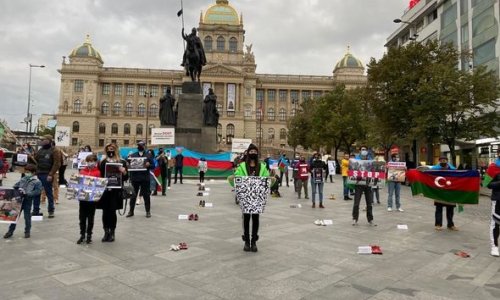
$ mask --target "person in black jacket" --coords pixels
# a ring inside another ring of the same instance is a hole
[[[180,184],[183,184],[183,161],[184,157],[181,152],[182,151],[178,150],[178,154],[175,157],[175,171],[174,184],[178,183],[177,182],[178,172],[180,175]]]
[[[164,150],[163,148],[159,148],[159,151],[157,156],[156,157],[157,162],[160,169],[161,176],[162,196],[166,196],[166,184],[168,169],[168,159],[165,155]]]
[[[129,159],[139,158],[143,158],[144,162],[144,166],[145,170],[135,171],[130,170],[131,174],[130,175],[132,185],[134,189],[135,195],[130,201],[130,208],[129,212],[126,217],[130,217],[134,216],[134,211],[139,190],[140,189],[144,202],[146,213],[146,217],[149,218],[151,217],[150,206],[150,198],[151,194],[150,187],[150,170],[154,170],[154,163],[153,158],[149,157],[146,153],[145,145],[146,145],[144,141],[139,141],[137,144],[137,152],[131,154]]]
[[[494,163],[490,165],[491,171],[489,169],[486,173],[493,175],[492,181],[486,186],[492,190],[491,198],[492,204],[492,215],[490,225],[491,255],[496,257],[500,256],[498,244],[498,240],[500,233],[500,170],[500,147],[497,151],[497,158]]]
[[[323,202],[323,189],[328,167],[325,162],[322,161],[319,153],[315,153],[311,162],[310,167],[311,178],[312,200],[312,208],[315,208],[315,201],[316,193],[320,194],[319,195],[319,207],[324,209]]]

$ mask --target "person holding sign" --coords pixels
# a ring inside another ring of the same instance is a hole
[[[312,208],[315,208],[315,200],[317,192],[319,195],[319,208],[324,208],[323,203],[323,191],[325,176],[328,168],[326,164],[321,159],[319,153],[315,153],[312,160],[310,169],[311,175],[311,179],[312,201]]]
[[[498,241],[500,233],[500,147],[497,151],[497,157],[495,161],[489,166],[484,177],[483,181],[483,185],[492,190],[491,199],[491,212],[492,212],[490,224],[490,234],[491,250],[490,254],[496,257],[500,257]]]
[[[368,223],[372,226],[377,226],[373,220],[372,206],[373,202],[373,193],[370,186],[362,180],[358,180],[359,184],[355,184],[355,194],[354,199],[352,216],[353,220],[352,225],[354,226],[358,224],[359,212],[359,206],[363,193],[365,196],[366,207],[367,217]],[[368,149],[363,145],[360,149],[360,156],[355,160],[368,160]]]
[[[440,231],[442,230],[443,208],[446,207],[447,228],[452,231],[458,231],[458,228],[454,224],[453,220],[454,214],[454,210],[457,205],[451,204],[446,204],[439,202],[434,201],[435,209],[435,230]],[[448,158],[445,156],[441,156],[439,159],[439,164],[430,167],[431,170],[456,170],[456,168],[448,162]]]
[[[398,178],[393,178],[392,179],[390,175],[388,175],[388,190],[387,211],[391,212],[393,208],[393,193],[395,197],[396,210],[403,212],[403,209],[401,208],[400,197],[401,182],[395,180]],[[388,168],[390,169],[391,167],[391,163],[399,163],[400,159],[398,154],[396,153],[391,155],[391,160],[388,164]]]
[[[310,171],[309,166],[306,162],[305,156],[301,155],[299,161],[297,168],[298,168],[297,177],[297,185],[298,199],[301,199],[301,194],[302,188],[303,186],[305,197],[305,199],[309,199],[308,194],[308,187],[309,169]]]
[[[81,201],[79,198],[79,217],[80,233],[80,237],[77,242],[77,244],[82,244],[85,239],[85,234],[87,234],[86,241],[87,245],[92,243],[92,234],[94,223],[94,219],[96,207],[95,202],[87,201]],[[98,167],[97,162],[98,160],[96,155],[93,154],[86,157],[86,164],[85,168],[81,169],[79,173],[82,175],[97,177],[101,177],[101,173]]]
[[[23,200],[21,210],[24,211],[25,227],[24,238],[30,238],[31,220],[31,209],[34,197],[39,197],[43,188],[41,181],[36,177],[36,166],[31,164],[27,164],[25,168],[25,176],[21,178],[21,180],[14,185],[14,189],[16,189],[21,193]],[[13,234],[16,228],[16,223],[11,223],[7,232],[4,236],[5,239],[12,237]]]
[[[129,212],[126,217],[128,218],[134,216],[134,211],[139,190],[140,189],[144,201],[146,213],[146,217],[149,218],[151,217],[150,206],[150,198],[151,194],[150,187],[150,170],[154,170],[154,163],[153,158],[147,155],[145,147],[146,145],[144,141],[139,141],[137,144],[137,152],[133,153],[129,158],[131,167],[130,168],[131,175],[130,175],[133,188],[136,196],[131,199],[130,204],[130,208]],[[136,165],[136,168],[132,169],[132,165]],[[140,167],[137,166],[140,161]]]
[[[115,239],[115,231],[117,220],[116,210],[123,209],[123,182],[128,179],[127,166],[126,161],[120,158],[117,146],[114,144],[108,144],[104,149],[106,155],[99,165],[101,175],[106,174],[106,168],[108,164],[122,164],[118,171],[121,172],[122,176],[120,184],[120,188],[107,188],[100,199],[96,204],[96,209],[102,209],[102,220],[104,231],[104,237],[102,238],[102,242],[113,242]]]

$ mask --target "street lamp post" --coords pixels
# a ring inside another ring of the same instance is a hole
[[[31,98],[31,84],[32,72],[32,68],[36,67],[37,68],[43,68],[46,66],[42,65],[37,65],[29,64],[30,69],[29,70],[29,81],[28,100],[27,115],[25,120],[26,124],[26,131],[28,132],[31,132],[32,128],[32,118],[30,114]],[[28,123],[29,125],[29,131],[28,130]]]
[[[298,101],[298,99],[292,99],[293,109],[293,113],[294,111],[293,117],[295,117],[297,113],[296,108]],[[296,153],[296,146],[294,146],[293,149],[293,158],[291,159],[295,159]]]
[[[149,99],[153,96],[152,93],[153,92],[146,92],[145,91],[144,96],[147,100],[146,109],[146,141],[145,139],[146,146],[147,148],[148,142],[149,124],[149,115],[150,111],[149,106]]]
[[[262,137],[263,139],[262,124],[263,114],[262,107],[262,100],[259,109],[259,153],[262,153]]]

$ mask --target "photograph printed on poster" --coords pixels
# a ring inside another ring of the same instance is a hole
[[[250,176],[244,176],[240,177],[234,177],[236,196],[237,200],[238,200],[243,213],[250,214],[259,214],[264,212],[264,209],[267,202],[267,199],[270,193],[270,182],[268,177]]]
[[[128,158],[129,164],[128,172],[129,171],[131,172],[136,171],[143,171],[147,170],[145,166],[145,162],[146,158],[144,157],[130,157],[132,158]]]
[[[23,199],[20,193],[16,190],[12,188],[6,188],[0,187],[0,223],[16,223],[19,217],[21,212],[22,204]]]
[[[107,187],[108,182],[108,178],[103,178],[83,175],[73,174],[70,178],[68,182],[68,187],[66,191],[66,196],[68,200],[73,200],[94,202],[99,201]]]
[[[383,187],[385,185],[386,167],[386,161],[362,160],[350,159],[349,162],[347,184],[362,185]]]
[[[407,168],[405,162],[388,162],[387,165],[387,179],[388,181],[399,182],[405,182],[406,180],[406,172]]]
[[[111,189],[118,189],[122,188],[122,181],[123,175],[120,169],[123,165],[120,163],[107,163],[105,166],[105,178],[107,178],[108,182],[108,183],[107,187]]]

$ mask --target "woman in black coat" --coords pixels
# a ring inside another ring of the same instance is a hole
[[[123,209],[123,196],[122,192],[123,188],[123,184],[128,178],[127,166],[126,161],[120,158],[118,148],[115,144],[109,144],[104,148],[105,155],[100,164],[101,177],[106,177],[106,165],[109,163],[117,163],[122,165],[118,169],[122,176],[121,184],[121,188],[108,188],[103,194],[100,200],[96,205],[96,209],[103,209],[102,218],[103,226],[105,234],[101,242],[113,242],[115,238],[115,232],[117,220],[116,210]]]

